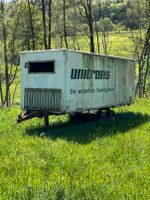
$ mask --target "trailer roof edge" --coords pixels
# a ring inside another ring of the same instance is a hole
[[[130,58],[119,56],[110,55],[95,53],[89,52],[76,50],[70,49],[52,49],[50,50],[33,50],[25,51],[21,51],[20,54],[40,53],[49,52],[59,52],[63,51],[75,53],[80,53],[89,55],[98,56],[107,57],[117,59],[131,60],[134,61],[136,60],[132,58]]]

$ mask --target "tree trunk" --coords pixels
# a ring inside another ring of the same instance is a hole
[[[32,49],[35,50],[35,39],[34,30],[33,21],[33,17],[30,4],[30,0],[28,0],[28,4],[29,14],[30,18],[29,16],[29,21],[31,30],[32,42]]]
[[[144,95],[145,91],[145,87],[148,71],[147,67],[149,67],[149,63],[150,49],[150,25],[149,25],[146,35],[144,45],[142,50],[141,55],[139,59],[139,74],[137,88],[138,95],[141,99]],[[145,73],[144,70],[145,66],[146,68]]]
[[[107,56],[108,52],[108,38],[109,36],[107,32],[102,32],[102,42],[104,51],[104,55],[105,53]]]
[[[89,25],[90,37],[90,52],[95,52],[94,43],[94,38],[93,29],[93,25],[92,27],[90,23]]]
[[[1,105],[4,106],[4,100],[2,86],[2,77],[0,73],[0,93]]]
[[[85,14],[85,16],[82,11],[81,9],[80,11],[80,15],[84,18],[87,23],[89,31],[90,45],[90,52],[95,52],[94,41],[94,35],[93,24],[92,9],[92,1],[90,0],[86,0],[88,1],[83,2],[85,1],[81,1],[81,3],[83,7]]]
[[[142,82],[143,78],[143,65],[140,61],[139,63],[139,72],[138,83],[138,87],[137,85],[138,89],[138,95],[141,99],[143,96],[143,80]]]
[[[52,10],[51,6],[52,8],[52,0],[49,0],[48,9],[49,22],[48,23],[48,49],[51,49],[51,25],[52,21],[51,20],[52,12],[51,8]]]
[[[1,10],[2,26],[3,36],[4,50],[4,54],[5,70],[5,91],[6,89],[5,94],[5,104],[7,108],[9,105],[9,82],[8,67],[8,57],[7,53],[8,55],[7,48],[7,38],[6,29],[4,21],[4,4],[3,0],[1,0]]]
[[[89,28],[90,36],[90,52],[95,52],[94,43],[94,33],[93,28],[92,13],[92,4],[91,0],[89,0],[88,7],[89,14],[88,19]]]
[[[100,47],[99,36],[97,24],[96,19],[95,17],[95,29],[97,42],[97,50],[99,54],[100,52]]]
[[[41,0],[42,6],[42,19],[43,25],[44,39],[44,46],[46,50],[47,48],[47,36],[46,23],[45,10],[45,5],[44,0]]]
[[[67,37],[67,33],[66,20],[66,0],[63,0],[63,18],[64,32],[64,39],[66,48],[68,49],[68,44]]]
[[[146,88],[147,78],[149,69],[150,65],[149,67],[150,63],[150,55],[148,55],[147,60],[146,66],[146,70],[144,78],[143,89],[143,94],[146,95]]]
[[[60,35],[60,48],[63,48],[63,37],[64,36]]]

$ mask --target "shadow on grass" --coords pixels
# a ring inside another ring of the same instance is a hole
[[[78,143],[85,144],[89,143],[96,138],[100,137],[104,137],[117,134],[118,133],[124,133],[130,130],[140,126],[145,123],[149,121],[150,121],[150,116],[148,115],[143,115],[140,113],[124,112],[126,113],[122,113],[116,114],[116,115],[114,119],[104,119],[100,120],[98,115],[94,115],[84,116],[83,115],[81,119],[69,118],[71,119],[66,122],[62,122],[54,124],[49,127],[48,131],[44,131],[43,126],[30,126],[30,127],[26,129],[26,134],[30,136],[48,137],[54,140],[58,138],[64,139],[68,141],[76,142]]]

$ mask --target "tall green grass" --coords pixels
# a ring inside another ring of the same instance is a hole
[[[57,199],[85,199],[89,200],[93,199],[104,200],[122,200],[126,199],[145,200],[150,199],[150,107],[150,99],[144,100],[137,100],[135,104],[129,107],[125,107],[116,109],[117,114],[114,120],[112,119],[107,120],[90,122],[80,121],[74,121],[70,119],[68,115],[55,117],[54,115],[50,117],[51,126],[46,133],[43,129],[43,121],[40,119],[35,119],[16,125],[12,124],[21,110],[17,107],[0,110],[0,199],[32,199],[36,200]]]

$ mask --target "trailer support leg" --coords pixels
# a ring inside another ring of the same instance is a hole
[[[45,130],[48,130],[49,122],[49,117],[50,116],[46,115],[44,117],[44,124]]]
[[[109,119],[110,118],[114,119],[115,115],[115,111],[111,110],[107,111],[109,110],[106,111],[106,115]]]

